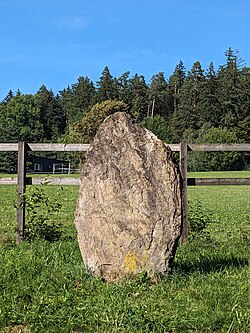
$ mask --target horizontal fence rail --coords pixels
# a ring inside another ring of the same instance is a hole
[[[60,152],[85,152],[89,150],[90,144],[70,144],[44,143],[27,143],[28,150],[34,151],[51,152],[55,151]],[[0,151],[18,151],[18,144],[16,143],[0,143]]]
[[[26,185],[42,185],[46,183],[46,184],[51,185],[79,185],[80,183],[80,178],[74,178],[68,177],[70,178],[59,177],[55,177],[51,178],[46,176],[44,177],[26,177]],[[0,179],[0,185],[17,185],[18,183],[18,178],[16,177],[3,177],[1,178]]]
[[[233,186],[233,185],[237,186],[250,185],[250,178],[187,178],[187,186],[219,186],[221,185],[226,186]],[[42,185],[45,183],[49,185],[80,185],[80,178],[76,177],[71,177],[67,178],[61,177],[49,177],[46,176],[42,177],[26,177],[26,185]],[[0,180],[0,185],[17,185],[18,182],[17,177],[2,177]]]
[[[188,149],[189,151],[206,152],[250,152],[250,144],[188,144]]]
[[[18,143],[0,143],[0,151],[18,151]]]
[[[250,144],[187,144],[189,152],[193,151],[200,152],[250,152]],[[89,150],[90,144],[74,144],[40,143],[27,143],[27,145],[31,151],[38,151],[51,152],[55,151],[60,152],[79,152],[83,151],[85,152]],[[0,143],[0,151],[18,151],[18,143]],[[164,144],[167,146],[174,152],[180,152],[180,144]]]
[[[0,143],[0,152],[18,152],[18,172],[17,177],[12,177],[0,178],[0,185],[17,185],[18,189],[17,208],[17,243],[18,245],[24,236],[25,222],[25,204],[22,199],[25,193],[26,185],[39,185],[45,183],[51,185],[79,185],[79,178],[49,177],[26,177],[26,159],[27,151],[44,152],[86,152],[90,149],[90,144],[75,144],[53,143],[30,143],[21,142],[17,143]],[[183,226],[181,241],[183,242],[187,241],[188,233],[187,224],[188,226],[187,215],[188,210],[187,193],[187,186],[238,185],[250,185],[250,178],[188,178],[187,174],[188,162],[188,154],[191,152],[250,152],[250,144],[188,144],[185,140],[178,144],[164,144],[174,152],[179,152],[180,157],[180,170],[182,178],[182,204]]]

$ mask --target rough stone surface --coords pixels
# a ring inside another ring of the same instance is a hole
[[[145,271],[152,275],[156,272],[169,272],[182,226],[180,176],[179,171],[172,161],[168,148],[151,132],[133,123],[130,117],[124,113],[118,112],[108,117],[100,127],[90,148],[84,165],[81,172],[80,189],[75,218],[79,245],[86,268],[94,274],[103,276],[106,281]]]

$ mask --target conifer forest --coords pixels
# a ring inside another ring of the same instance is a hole
[[[113,77],[108,67],[105,67],[98,81],[94,83],[89,77],[79,75],[77,82],[56,93],[42,85],[35,94],[24,94],[20,91],[14,92],[10,90],[8,94],[0,103],[0,143],[8,143],[21,141],[34,142],[89,143],[93,138],[99,126],[107,116],[117,111],[127,112],[140,124],[153,132],[161,139],[167,143],[178,143],[184,139],[191,143],[250,143],[250,69],[241,58],[238,51],[230,48],[225,53],[225,63],[215,69],[212,62],[207,69],[203,69],[200,62],[196,60],[191,69],[186,69],[182,60],[177,64],[171,76],[167,79],[163,72],[155,73],[148,84],[143,75],[136,74],[132,77],[129,71],[124,73],[119,77]],[[250,155],[245,153],[212,153],[194,153],[188,165],[192,171],[223,170],[245,170],[250,168]],[[0,153],[0,172],[16,171],[16,158],[12,157],[14,153]],[[78,158],[74,154],[70,157],[75,163],[79,163]]]

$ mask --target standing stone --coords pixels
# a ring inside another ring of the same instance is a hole
[[[172,161],[169,150],[164,143],[148,130],[133,123],[132,119],[125,113],[117,112],[107,118],[100,127],[88,152],[81,174],[80,190],[75,218],[79,244],[82,256],[87,269],[96,275],[100,275],[106,280],[111,280],[145,271],[152,275],[156,272],[169,272],[180,235],[182,223],[180,174],[178,169]]]

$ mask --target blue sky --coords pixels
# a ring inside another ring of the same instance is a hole
[[[148,83],[153,75],[163,71],[167,79],[171,75],[179,61],[183,61],[186,68],[190,69],[195,61],[199,60],[204,69],[208,68],[210,61],[214,62],[216,68],[225,63],[224,52],[230,47],[239,50],[241,56],[250,67],[250,44],[249,40],[250,26],[250,0],[198,0],[180,1],[171,0],[47,0],[0,0],[0,99],[4,98],[11,88],[14,92],[20,89],[22,93],[35,93],[43,83],[55,93],[76,82],[79,76],[87,76],[95,82],[99,79],[104,67],[108,66],[112,75],[118,77],[126,71],[130,71],[132,76],[136,73],[144,75]]]

